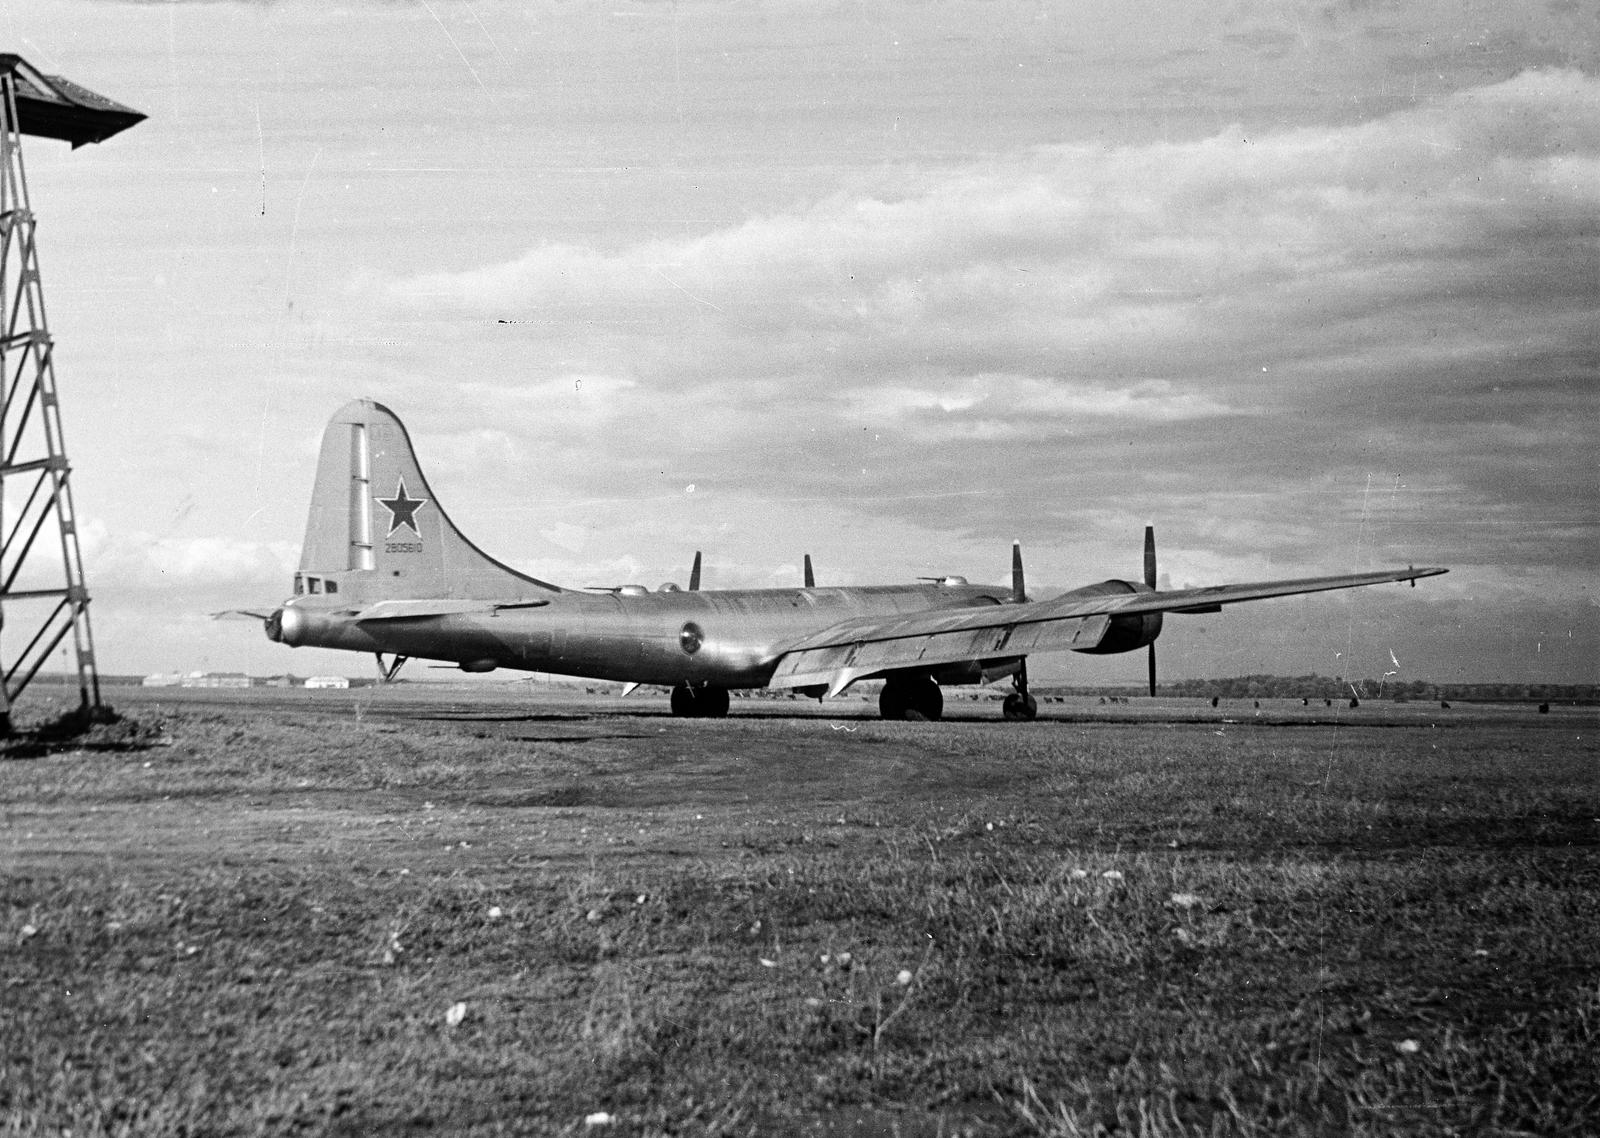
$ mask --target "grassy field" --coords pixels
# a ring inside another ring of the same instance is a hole
[[[727,721],[676,721],[655,702],[409,688],[343,693],[113,692],[127,723],[60,750],[11,745],[0,782],[0,1134],[811,1134],[815,1135],[1594,1134],[1600,1129],[1600,782],[1594,709],[1363,705],[1359,710],[1153,701],[1108,709],[1089,700],[1046,706],[1040,723],[1004,725],[985,703],[944,724],[887,724],[868,717],[868,706],[738,703]]]

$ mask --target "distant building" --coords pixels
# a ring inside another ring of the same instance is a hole
[[[346,689],[350,687],[350,681],[344,676],[317,676],[308,678],[305,682],[304,686],[309,689]]]
[[[185,677],[180,673],[156,673],[145,676],[141,682],[142,686],[149,687],[176,687],[182,685]]]
[[[248,688],[253,685],[251,679],[246,673],[208,673],[194,672],[181,677],[180,685],[186,688],[225,688],[229,689]]]
[[[291,674],[284,674],[269,677],[261,682],[263,686],[279,688],[287,688],[297,686],[299,682],[296,677]]]

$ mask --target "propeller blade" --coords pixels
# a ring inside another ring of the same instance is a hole
[[[701,550],[695,552],[688,584],[688,591],[698,591],[700,586],[702,558]]]
[[[809,553],[805,553],[804,558],[803,577],[804,587],[809,588],[815,587],[815,580],[812,563]]]
[[[1014,541],[1012,553],[1012,599],[1014,603],[1022,603],[1027,600],[1021,549],[1019,541]]]
[[[1155,589],[1157,584],[1157,565],[1153,525],[1145,527],[1144,554],[1144,574],[1145,582],[1151,589]],[[1156,695],[1156,676],[1157,672],[1155,643],[1148,645],[1148,671],[1149,693],[1152,698]]]

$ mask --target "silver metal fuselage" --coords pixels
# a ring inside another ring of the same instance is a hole
[[[785,646],[808,634],[853,619],[1009,603],[1010,591],[996,586],[934,583],[920,585],[744,590],[585,593],[569,591],[554,592],[531,607],[512,605],[495,610],[418,618],[356,619],[356,612],[328,595],[294,597],[274,617],[278,641],[290,646],[311,646],[452,662],[471,672],[503,668],[636,683],[671,685],[683,683],[728,688],[762,687],[768,682]]]

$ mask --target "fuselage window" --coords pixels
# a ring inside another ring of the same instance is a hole
[[[329,594],[334,594],[339,591],[338,584],[336,581],[329,579],[325,584],[325,592]]]
[[[314,577],[307,578],[308,592],[314,595],[321,593],[321,579]]]

